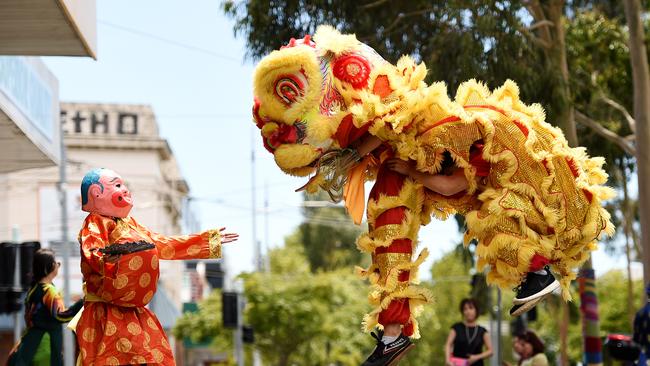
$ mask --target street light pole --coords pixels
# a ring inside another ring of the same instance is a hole
[[[254,261],[255,269],[257,272],[261,271],[262,264],[261,257],[261,246],[257,239],[256,231],[257,227],[256,186],[256,176],[255,147],[254,134],[252,134],[251,145],[251,203],[252,207],[251,209],[252,221],[252,239],[254,251]]]
[[[61,237],[63,262],[62,265],[63,269],[64,285],[63,293],[66,306],[70,304],[70,270],[69,259],[70,253],[68,233],[67,186],[67,173],[66,175],[67,158],[64,137],[63,123],[59,123],[60,145],[59,181],[58,186],[60,201],[61,225]],[[73,357],[74,359],[72,334],[69,330],[64,329],[63,339],[64,355],[64,362],[65,366],[74,366]]]
[[[502,314],[502,294],[501,289],[497,287],[497,328],[496,332],[497,336],[496,349],[497,361],[498,365],[502,365],[503,361],[502,356],[502,336],[501,332]]]
[[[264,266],[266,273],[270,273],[271,268],[270,267],[270,253],[269,230],[269,201],[268,182],[266,182],[265,186],[264,209],[265,231],[265,245]]]
[[[20,234],[18,226],[12,226],[12,240],[15,246],[16,250],[16,261],[14,269],[14,279],[13,288],[14,292],[18,293],[22,293],[21,282],[21,269],[21,259],[21,253],[20,238]],[[14,312],[14,344],[18,343],[21,337],[22,331],[22,325],[20,317],[21,312],[22,311],[18,310]]]

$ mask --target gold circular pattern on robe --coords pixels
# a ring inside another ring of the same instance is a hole
[[[80,351],[80,356],[81,354],[82,359],[86,359],[87,357],[87,353],[86,349],[82,348]]]
[[[169,350],[171,350],[171,348],[169,342],[168,343],[167,339],[163,338],[161,340],[161,345],[162,343],[163,347]]]
[[[151,277],[149,273],[144,273],[140,276],[139,281],[139,283],[140,287],[146,287],[150,284],[151,280]]]
[[[115,357],[112,356],[106,360],[107,365],[115,366],[119,366],[119,360]]]
[[[136,307],[136,311],[140,314],[144,313],[144,310],[142,308],[138,307],[137,309]]]
[[[154,320],[150,317],[147,320],[147,325],[153,330],[158,330],[158,327]]]
[[[125,295],[120,298],[121,301],[130,301],[134,299],[135,298],[136,292],[134,291],[130,291],[125,294]]]
[[[145,339],[142,345],[143,347],[146,351],[150,351],[150,337],[148,333],[147,332],[143,332],[145,336]]]
[[[89,343],[92,343],[95,339],[95,329],[91,328],[85,328],[82,335],[83,340]]]
[[[106,349],[106,346],[104,342],[101,342],[98,348],[98,355],[100,355],[104,353]]]
[[[151,352],[153,356],[156,363],[160,363],[163,361],[164,357],[162,352],[157,349],[153,349]]]
[[[187,254],[190,256],[195,256],[199,254],[201,250],[201,247],[198,245],[193,245],[187,248]]]
[[[114,335],[117,331],[117,327],[116,326],[113,322],[109,321],[106,324],[105,330],[105,334],[106,336],[110,336]]]
[[[113,316],[121,320],[124,317],[121,311],[118,307],[111,307],[111,312]]]
[[[120,338],[116,343],[116,348],[119,352],[126,353],[130,351],[132,347],[132,346],[131,342],[126,338]]]
[[[121,289],[125,287],[128,283],[128,278],[126,275],[122,274],[120,274],[112,281],[113,285],[116,289]]]
[[[141,256],[134,256],[134,257],[130,259],[128,265],[129,269],[133,270],[134,271],[139,270],[143,263],[143,260]]]
[[[158,268],[158,256],[154,255],[151,259],[151,268],[155,270],[156,269]]]
[[[145,304],[149,302],[152,298],[154,294],[153,291],[150,291],[146,293],[142,300]]]
[[[169,246],[164,246],[161,252],[161,257],[164,259],[170,259],[174,256],[175,252],[174,248],[173,248]]]
[[[139,335],[142,331],[141,326],[134,322],[130,322],[127,326],[127,329],[130,334],[135,335]]]
[[[138,355],[139,356],[135,356],[131,359],[131,363],[134,364],[145,364],[146,362],[146,358]]]

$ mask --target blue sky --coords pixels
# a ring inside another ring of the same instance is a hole
[[[197,214],[203,228],[225,226],[241,235],[240,241],[226,249],[224,253],[228,266],[234,273],[253,270],[252,216],[251,211],[251,147],[255,148],[257,200],[257,238],[272,247],[282,244],[285,236],[291,233],[301,221],[300,209],[301,196],[293,191],[304,183],[302,179],[289,177],[280,172],[269,153],[263,149],[258,132],[251,120],[253,62],[244,60],[244,41],[233,37],[233,22],[222,14],[219,0],[195,0],[188,2],[165,0],[152,1],[98,0],[98,59],[59,57],[49,57],[44,60],[59,80],[61,101],[76,102],[149,104],[153,107],[159,124],[161,136],[169,141],[183,173],[190,186],[192,196],[211,200],[197,205]],[[451,249],[460,238],[454,220],[442,223],[435,221],[420,232],[421,245],[428,247],[432,254],[421,272],[428,279],[431,261]],[[624,263],[624,258],[612,259],[599,252],[594,258],[599,272]],[[269,215],[264,215],[265,186],[268,186]],[[268,241],[265,234],[265,217],[268,217]]]

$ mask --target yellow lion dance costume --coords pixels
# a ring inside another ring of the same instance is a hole
[[[418,227],[427,224],[432,215],[443,220],[455,213],[464,214],[466,221],[465,243],[477,238],[478,270],[487,269],[487,281],[507,289],[518,285],[535,262],[548,263],[559,278],[565,299],[569,299],[568,285],[576,277],[574,270],[586,260],[602,232],[612,236],[614,229],[600,201],[613,196],[613,190],[603,185],[608,177],[601,168],[605,159],[588,157],[584,148],[570,148],[561,131],[545,122],[545,113],[540,105],[526,105],[520,101],[518,87],[511,80],[491,93],[482,83],[471,80],[460,85],[454,100],[450,100],[444,83],[425,84],[426,68],[405,55],[393,66],[352,35],[342,35],[331,27],[320,26],[313,39],[292,40],[288,45],[262,59],[255,71],[254,84],[255,104],[253,113],[267,149],[272,152],[279,167],[288,174],[311,177],[304,188],[311,192],[323,187],[335,200],[344,196],[349,213],[358,224],[364,209],[364,180],[376,180],[367,205],[368,232],[359,238],[357,247],[372,256],[372,266],[358,272],[371,281],[372,289],[368,299],[376,308],[364,317],[366,331],[378,325],[400,323],[406,336],[419,337],[416,317],[424,303],[431,301],[431,294],[417,284],[417,269],[427,256],[426,248],[414,259]],[[412,179],[386,169],[384,163],[389,156],[410,161],[420,172],[440,174],[446,158],[463,171],[470,187],[461,194],[449,197],[433,192]],[[359,140],[369,135],[382,139],[383,146],[364,157],[348,153]]]

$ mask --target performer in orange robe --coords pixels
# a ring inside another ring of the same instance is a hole
[[[132,206],[131,195],[119,175],[109,169],[96,169],[86,174],[81,185],[82,209],[90,213],[85,220],[79,235],[81,250],[81,266],[86,294],[84,308],[75,324],[80,351],[80,360],[83,365],[155,364],[174,365],[173,355],[165,334],[154,313],[145,307],[152,298],[156,290],[159,276],[159,259],[204,259],[221,257],[221,244],[236,241],[238,234],[223,233],[224,228],[190,235],[167,237],[149,230],[128,215]]]

